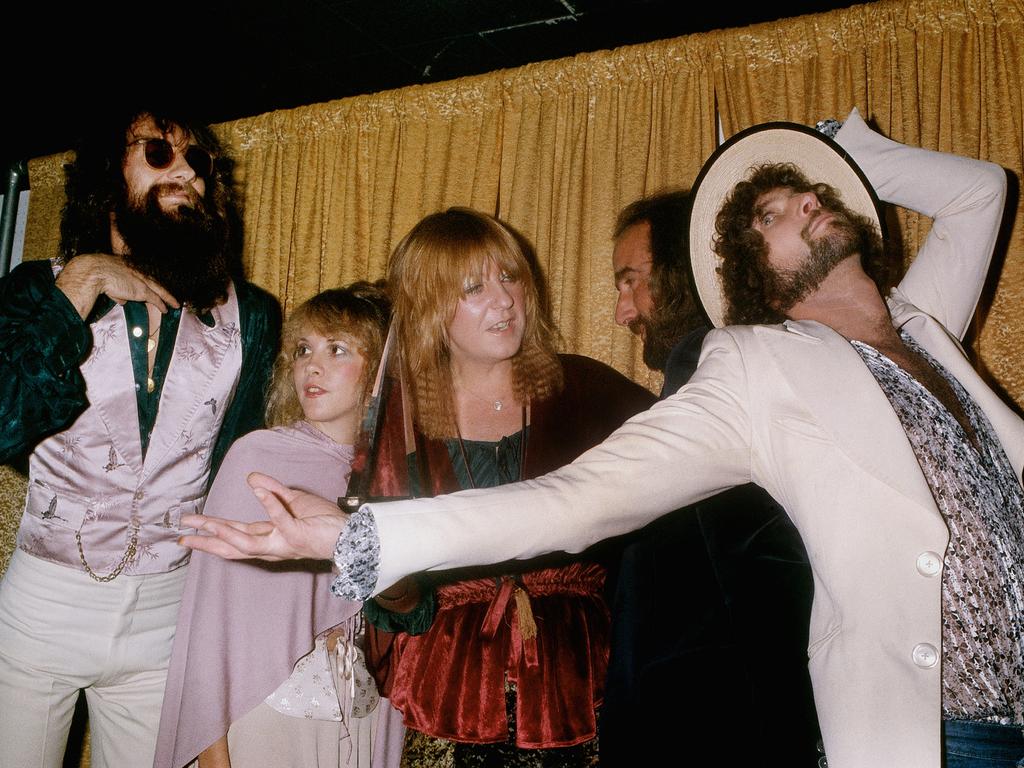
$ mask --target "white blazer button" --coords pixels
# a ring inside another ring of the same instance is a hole
[[[926,643],[920,643],[913,648],[912,655],[913,662],[918,666],[922,668],[930,668],[936,665],[938,661],[938,654],[937,650],[933,645]]]
[[[918,556],[916,563],[916,568],[921,575],[931,577],[940,573],[942,565],[942,559],[938,554],[932,551],[925,551]]]

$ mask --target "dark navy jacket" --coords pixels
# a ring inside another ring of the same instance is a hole
[[[601,766],[763,764],[807,767],[817,765],[819,733],[807,667],[808,624],[813,586],[805,549],[797,531],[781,507],[759,487],[747,484],[667,515],[627,538],[611,601],[613,614],[611,657],[600,727]],[[684,338],[669,355],[662,398],[672,394],[694,373],[705,328]]]

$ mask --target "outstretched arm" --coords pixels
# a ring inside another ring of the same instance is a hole
[[[183,515],[182,526],[196,528],[201,533],[182,536],[179,541],[181,545],[229,559],[258,559],[272,561],[295,559],[332,559],[336,542],[348,518],[334,503],[313,494],[288,488],[267,475],[252,472],[246,479],[271,520],[248,523],[203,515]]]
[[[750,399],[745,369],[731,334],[715,331],[696,375],[680,393],[633,417],[603,443],[563,468],[537,479],[481,490],[473,490],[427,499],[366,504],[360,510],[371,516],[380,559],[353,552],[364,572],[343,568],[334,592],[350,599],[364,599],[412,573],[533,557],[553,551],[578,552],[598,541],[638,528],[660,515],[751,479],[748,410]],[[182,524],[199,528],[206,536],[183,536],[182,544],[227,558],[277,560],[295,558],[331,559],[348,518],[330,501],[286,488],[265,475],[253,474],[249,481],[267,512],[270,522],[245,524],[202,516],[184,516]]]

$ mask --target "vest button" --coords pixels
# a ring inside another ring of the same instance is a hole
[[[135,338],[141,338],[144,333],[143,329],[139,326],[133,326],[131,330],[132,336]]]
[[[920,574],[927,577],[931,577],[940,573],[942,566],[942,560],[938,554],[932,551],[925,551],[918,556],[916,563],[916,568]]]
[[[926,643],[919,643],[913,648],[912,655],[913,662],[920,668],[930,668],[935,666],[938,661],[938,654],[937,650],[933,645]]]

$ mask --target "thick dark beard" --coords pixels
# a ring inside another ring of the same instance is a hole
[[[773,271],[770,276],[769,299],[772,306],[784,313],[815,291],[838,264],[859,251],[862,240],[862,233],[858,224],[840,213],[835,212],[830,231],[815,240],[810,240],[805,229],[803,238],[809,249],[808,258],[795,270]]]
[[[228,255],[227,223],[212,208],[206,199],[196,194],[191,187],[172,184],[153,185],[144,197],[124,201],[116,209],[116,226],[127,247],[124,259],[127,264],[162,285],[181,303],[196,313],[204,312],[226,300],[230,278]],[[175,211],[165,211],[160,204],[160,193],[185,189],[192,200],[193,205],[179,205]]]
[[[643,342],[642,354],[644,363],[650,370],[664,371],[669,354],[678,341],[677,334],[673,333],[666,333],[665,329],[660,328],[658,321],[649,317],[639,316],[628,324],[629,331],[642,338]]]

